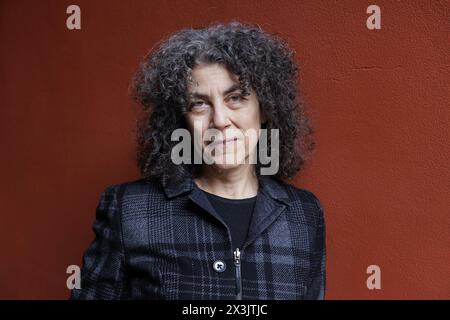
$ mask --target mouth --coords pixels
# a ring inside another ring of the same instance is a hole
[[[233,143],[238,141],[238,138],[236,137],[232,137],[223,140],[215,141],[211,142],[209,146],[214,147],[222,145],[225,145]]]

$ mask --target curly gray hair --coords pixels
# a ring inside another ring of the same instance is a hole
[[[281,179],[290,178],[298,172],[305,162],[307,156],[314,148],[313,130],[309,119],[306,115],[304,104],[300,101],[297,86],[298,68],[294,59],[294,52],[288,46],[284,40],[275,35],[266,33],[259,26],[234,22],[226,24],[216,24],[200,29],[184,29],[177,32],[162,42],[145,57],[134,77],[130,86],[132,98],[142,105],[145,112],[137,127],[137,164],[144,179],[156,179],[164,184],[169,181],[176,181],[195,173],[196,165],[174,165],[171,160],[171,151],[176,142],[171,141],[171,133],[178,128],[186,128],[184,116],[188,106],[187,95],[187,86],[193,68],[199,64],[219,63],[238,76],[242,89],[252,88],[257,94],[262,111],[267,121],[263,126],[268,129],[279,129],[280,146],[279,153],[279,169],[275,177]],[[258,177],[260,164],[256,164]]]

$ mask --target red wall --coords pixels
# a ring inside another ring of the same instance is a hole
[[[81,256],[93,237],[91,229],[100,192],[108,185],[138,178],[134,162],[133,126],[137,113],[127,95],[128,82],[141,58],[161,38],[180,28],[233,19],[255,23],[286,38],[296,51],[302,68],[301,85],[316,126],[317,150],[307,170],[295,180],[296,185],[311,189],[322,201],[327,221],[328,279],[328,298],[379,299],[450,298],[449,139],[450,1],[210,1],[26,1],[10,0],[0,2],[0,35],[1,39],[0,76],[1,201],[0,248],[0,298],[65,299],[69,293],[66,287],[66,266],[81,263]],[[81,8],[82,30],[70,32],[66,27],[66,7],[77,3]],[[381,266],[381,290],[368,290],[366,286],[366,267],[372,264]],[[368,30],[366,9],[371,3],[381,7],[381,30]]]

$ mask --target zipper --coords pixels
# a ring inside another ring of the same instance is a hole
[[[241,253],[239,249],[240,248],[236,248],[234,252],[234,262],[235,268],[236,288],[236,300],[242,300],[242,288],[241,269]]]

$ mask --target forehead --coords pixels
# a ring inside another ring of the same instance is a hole
[[[228,88],[234,84],[239,84],[239,77],[235,74],[231,72],[225,67],[219,64],[208,64],[206,65],[198,65],[193,68],[188,84],[187,88],[188,92],[197,92],[203,90],[207,90],[215,88],[222,89]]]

